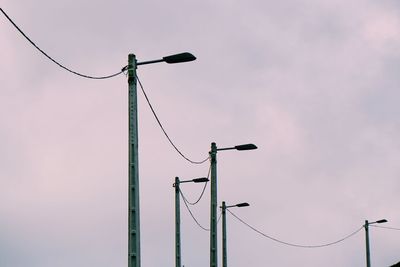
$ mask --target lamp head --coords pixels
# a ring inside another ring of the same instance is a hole
[[[238,145],[234,147],[235,149],[240,151],[247,150],[252,150],[257,149],[257,146],[253,144],[245,144],[241,145]]]
[[[246,202],[242,203],[240,203],[235,206],[237,207],[245,207],[250,206],[250,204]]]
[[[186,62],[193,61],[197,58],[196,57],[190,53],[186,52],[185,53],[181,53],[168,56],[163,57],[163,61],[170,64]]]
[[[196,178],[191,180],[195,183],[200,183],[207,182],[210,180],[208,178],[204,177],[200,178]]]

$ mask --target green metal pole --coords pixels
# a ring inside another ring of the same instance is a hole
[[[369,238],[369,223],[367,219],[365,222],[364,229],[365,227],[366,248],[366,265],[367,267],[371,267],[370,256]]]
[[[223,267],[227,267],[227,239],[226,220],[226,204],[224,200],[222,203],[222,241],[223,259]]]
[[[181,240],[180,221],[180,198],[179,193],[180,195],[179,184],[180,182],[179,177],[175,177],[175,185],[174,183],[175,189],[175,259],[176,267],[181,267]]]
[[[217,267],[217,255],[218,257],[217,250],[217,159],[216,161],[217,148],[216,143],[212,142],[211,145],[210,157],[211,159],[211,209],[210,214],[211,212],[210,221],[210,267]]]
[[[129,156],[129,178],[128,201],[128,267],[140,267],[140,221],[139,198],[139,183],[138,160],[138,136],[137,103],[137,89],[136,74],[137,62],[134,54],[129,54],[128,59],[128,73],[129,95],[128,99],[129,117],[129,146],[128,150]]]

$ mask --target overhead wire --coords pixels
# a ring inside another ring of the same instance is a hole
[[[320,248],[330,246],[342,242],[358,233],[359,232],[365,227],[363,226],[362,226],[355,231],[340,239],[333,242],[325,243],[326,244],[310,245],[303,245],[286,242],[270,236],[262,232],[249,224],[240,218],[231,211],[227,209],[228,212],[238,220],[245,225],[254,231],[263,236],[273,241],[289,246],[301,248]]]
[[[209,160],[209,156],[203,160],[199,161],[194,161],[190,159],[181,152],[174,143],[167,133],[161,122],[158,117],[148,97],[140,80],[138,76],[136,75],[137,80],[143,93],[146,100],[156,120],[159,126],[163,132],[165,136],[168,140],[169,142],[172,146],[179,154],[182,157],[187,161],[193,164],[202,164]]]
[[[204,185],[201,193],[198,199],[194,202],[192,202],[188,201],[188,200],[185,196],[181,190],[181,193],[182,197],[186,202],[187,203],[190,205],[195,205],[201,200],[203,196],[208,183],[208,180]],[[208,171],[207,179],[209,178],[211,169],[211,164]]]
[[[114,77],[119,75],[125,72],[128,68],[128,66],[124,66],[119,72],[109,75],[103,76],[93,76],[80,73],[69,68],[60,63],[54,59],[32,41],[18,26],[8,15],[1,7],[0,10],[2,13],[8,20],[20,33],[24,38],[40,52],[46,57],[54,63],[65,70],[78,76],[90,79],[106,79]],[[149,100],[142,84],[137,76],[136,77],[144,95],[148,104],[149,104],[151,110],[159,125],[169,142],[178,153],[186,160],[193,164],[202,164],[207,161],[209,157],[201,161],[194,161],[185,156],[177,147],[166,132]]]
[[[184,203],[192,218],[196,223],[199,227],[205,231],[210,231],[210,229],[203,227],[198,221],[193,214],[188,205],[185,199],[184,198]],[[182,192],[179,188],[179,191],[182,197]]]
[[[222,211],[220,211],[219,218],[218,216],[217,222],[218,224],[222,216]]]
[[[395,230],[400,231],[400,228],[389,227],[385,226],[373,225],[370,224],[369,226],[379,228],[387,229],[391,230]]]
[[[19,32],[24,38],[40,52],[51,61],[60,67],[69,72],[81,77],[91,79],[108,79],[117,76],[121,74],[126,70],[127,66],[123,67],[119,72],[104,76],[93,76],[82,74],[69,68],[68,68],[57,61],[50,56],[43,50],[32,41],[17,25],[7,14],[1,7],[0,10],[2,13],[8,20]]]

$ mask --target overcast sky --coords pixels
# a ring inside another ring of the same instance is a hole
[[[255,143],[258,151],[222,151],[218,153],[218,200],[232,204],[247,201],[251,207],[231,210],[241,219],[264,233],[286,242],[304,245],[317,245],[336,241],[358,229],[368,220],[387,219],[386,227],[400,228],[399,198],[400,186],[400,89],[400,4],[397,0],[379,1],[310,0],[306,1],[197,1],[57,0],[4,0],[1,7],[38,46],[67,67],[87,75],[107,75],[117,72],[126,65],[129,53],[135,53],[139,61],[150,60],[181,52],[192,52],[198,59],[193,62],[174,65],[160,64],[140,66],[138,74],[157,113],[170,137],[186,156],[193,160],[201,160],[207,157],[211,142],[222,148],[245,143]],[[111,267],[127,266],[128,117],[127,96],[128,86],[125,74],[106,80],[88,80],[67,72],[48,60],[23,38],[1,13],[0,27],[0,266],[5,267]],[[138,90],[141,229],[141,259],[143,267],[174,266],[174,177],[179,176],[183,180],[207,175],[209,164],[192,165],[178,155],[161,132],[142,94]],[[365,266],[364,230],[334,246],[312,249],[296,248],[274,242],[253,231],[228,213],[228,264],[232,267],[255,266]],[[209,233],[197,226],[181,202],[183,264],[188,267],[203,267],[209,265]],[[399,261],[400,231],[370,227],[372,266],[388,266]],[[209,186],[206,193],[192,211],[201,225],[209,227]],[[185,183],[181,188],[190,201],[197,200],[203,185]]]

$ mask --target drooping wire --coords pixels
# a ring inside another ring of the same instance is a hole
[[[210,229],[203,227],[198,221],[193,214],[188,205],[185,199],[183,198],[184,199],[184,203],[191,216],[198,226],[205,231],[210,231]],[[183,197],[182,192],[179,188],[179,191],[182,197]]]
[[[198,199],[194,202],[192,202],[188,201],[188,200],[184,195],[182,191],[181,192],[182,197],[185,201],[187,203],[190,205],[195,205],[201,200],[203,196],[208,183],[209,182],[206,182],[200,195]],[[210,175],[211,165],[210,165],[208,173],[207,178],[208,179]]]
[[[364,227],[362,226],[358,229],[350,234],[336,241],[328,243],[317,245],[303,245],[295,244],[279,240],[279,239],[270,236],[258,230],[254,227],[247,223],[243,220],[241,219],[231,211],[227,209],[228,212],[235,217],[235,218],[248,227],[259,234],[269,239],[282,244],[294,247],[303,248],[319,248],[334,245],[343,241],[344,241],[349,238],[361,231]]]
[[[68,68],[63,65],[54,59],[45,52],[40,48],[22,31],[6,13],[1,7],[0,10],[3,14],[8,20],[25,38],[32,45],[46,57],[54,63],[60,67],[68,71],[69,72],[79,76],[82,77],[90,79],[106,79],[114,77],[119,75],[124,72],[127,67],[122,68],[119,72],[110,75],[104,76],[91,76],[79,73]]]
[[[218,224],[222,216],[222,211],[220,211],[219,218],[218,216],[217,222]]]
[[[202,164],[208,160],[210,158],[208,157],[201,161],[194,161],[185,156],[177,147],[173,142],[167,133],[160,121],[153,107],[152,106],[141,82],[138,76],[136,76],[138,82],[142,91],[149,106],[158,124],[169,142],[173,147],[184,159],[193,164]]]
[[[389,227],[376,225],[372,225],[370,224],[369,226],[378,228],[382,228],[391,230],[395,230],[400,231],[400,228]]]

